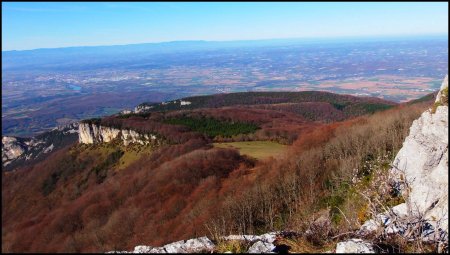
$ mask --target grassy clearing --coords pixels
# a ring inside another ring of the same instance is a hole
[[[214,143],[214,146],[220,148],[234,148],[240,151],[240,153],[258,159],[263,159],[271,156],[276,157],[283,153],[287,146],[275,142],[269,141],[247,141],[245,142],[241,142],[219,143]]]
[[[104,143],[102,144],[90,145],[85,148],[81,154],[82,157],[85,157],[89,155],[95,155],[98,159],[102,160],[106,159],[108,155],[116,150],[120,150],[123,151],[123,154],[118,161],[115,167],[115,170],[121,170],[127,167],[136,160],[145,154],[149,154],[152,152],[152,148],[150,146],[138,145],[136,144],[125,146],[121,144],[113,143]]]
[[[140,149],[138,149],[132,148],[134,149],[126,148],[124,152],[124,154],[121,158],[118,164],[117,169],[117,170],[121,170],[126,168],[127,167],[132,163],[141,157],[145,154],[150,154],[152,150],[151,148],[144,146],[140,146]]]

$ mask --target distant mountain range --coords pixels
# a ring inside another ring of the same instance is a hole
[[[113,60],[120,63],[122,61],[130,62],[145,58],[150,56],[171,53],[189,52],[201,50],[212,50],[232,48],[255,47],[284,46],[304,44],[336,43],[390,41],[432,39],[447,40],[447,36],[429,36],[363,37],[322,38],[304,39],[276,39],[254,40],[220,41],[206,41],[202,40],[182,41],[178,41],[155,43],[148,43],[121,45],[101,46],[85,46],[54,48],[44,48],[29,50],[22,50],[2,51],[2,70],[18,70],[31,67],[39,69],[51,68],[72,67],[75,63],[84,64],[94,64],[107,63]]]

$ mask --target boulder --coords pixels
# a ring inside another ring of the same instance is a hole
[[[267,233],[259,236],[258,239],[259,239],[264,242],[268,243],[272,243],[276,240],[277,234],[277,232],[269,232],[271,233]]]
[[[372,244],[361,239],[351,239],[343,242],[339,242],[336,247],[336,253],[375,253],[375,251]]]
[[[149,253],[167,253],[167,251],[162,247],[154,247],[154,249],[153,247]]]
[[[210,251],[212,251],[215,247],[211,240],[210,240],[205,236],[203,237],[192,239],[187,240],[185,244],[186,250],[186,251],[191,252]]]
[[[249,248],[248,253],[272,253],[275,248],[275,244],[274,246],[272,243],[260,241],[258,241],[255,243]]]
[[[139,245],[141,246],[136,246],[134,249],[133,253],[151,253],[149,252],[153,249],[152,248],[151,246]]]
[[[205,236],[203,237],[192,239],[190,239],[186,241],[180,241],[168,244],[163,246],[163,247],[167,253],[189,253],[193,252],[212,251],[215,247],[211,240],[210,240]]]

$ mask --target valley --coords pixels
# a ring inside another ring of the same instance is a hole
[[[2,135],[29,136],[38,134],[60,125],[68,124],[84,119],[109,115],[131,108],[143,102],[163,102],[189,96],[252,91],[323,91],[360,96],[373,96],[396,102],[403,102],[418,98],[437,90],[443,77],[448,71],[448,56],[447,37],[417,37],[346,40],[272,40],[225,42],[192,41],[188,42],[52,49],[44,49],[19,52],[2,51]]]
[[[2,220],[1,253],[146,254],[174,253],[229,254],[298,254],[422,253],[435,254],[449,253],[448,210],[448,2],[161,2],[105,1],[45,2],[2,1],[2,28]]]

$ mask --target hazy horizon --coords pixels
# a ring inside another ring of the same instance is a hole
[[[253,42],[268,41],[285,41],[312,42],[336,42],[348,40],[354,41],[356,42],[360,40],[387,40],[394,39],[392,40],[405,39],[432,39],[436,38],[443,39],[448,39],[448,34],[419,34],[415,35],[379,35],[361,36],[357,36],[321,37],[306,37],[284,38],[267,38],[244,40],[204,40],[200,39],[167,41],[143,42],[132,43],[126,44],[111,44],[89,45],[80,45],[57,47],[36,48],[19,50],[2,50],[2,52],[16,52],[23,51],[46,50],[56,49],[77,48],[102,47],[127,46],[149,44],[158,44],[192,42],[217,43],[247,42],[249,43]]]
[[[2,2],[2,51],[27,50],[46,48],[58,48],[121,45],[183,41],[243,41],[283,39],[301,39],[357,37],[415,36],[434,35],[448,35],[448,3],[433,2],[395,3],[366,3],[345,2],[341,3],[309,2],[292,3],[258,2],[242,2],[238,3],[216,2],[211,3],[199,2],[181,2],[173,3],[151,2],[58,2],[54,3],[38,2]]]

